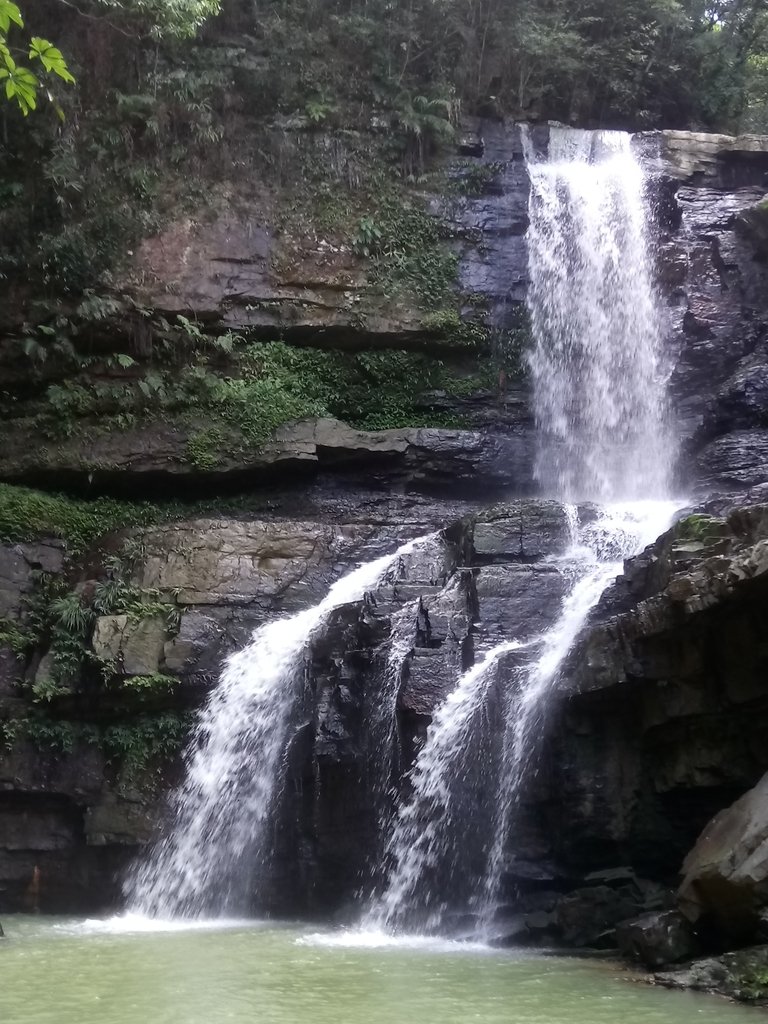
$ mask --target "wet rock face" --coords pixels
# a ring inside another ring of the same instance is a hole
[[[537,782],[525,798],[528,814],[526,841],[532,856],[551,864],[554,884],[567,888],[585,872],[628,865],[641,877],[673,883],[689,850],[712,815],[741,795],[768,771],[766,661],[763,612],[768,594],[768,513],[763,505],[721,518],[699,515],[687,516],[638,559],[630,560],[627,573],[605,596],[564,667],[562,701],[552,720]],[[737,870],[739,844],[731,843],[721,857]],[[510,885],[525,886],[524,879],[511,877]],[[734,900],[734,928],[739,914]]]
[[[436,707],[464,669],[502,640],[531,638],[552,624],[567,586],[553,561],[570,542],[568,518],[559,504],[537,499],[532,467],[536,437],[525,381],[498,395],[490,390],[444,410],[468,416],[473,429],[356,430],[328,418],[287,424],[265,445],[222,462],[205,486],[244,481],[264,497],[264,513],[193,520],[146,530],[136,584],[176,596],[181,622],[173,634],[150,619],[138,630],[121,616],[104,616],[97,629],[96,648],[127,675],[158,671],[180,681],[168,706],[193,708],[215,683],[222,660],[264,622],[317,603],[340,575],[416,536],[450,526],[441,559],[405,565],[367,600],[338,610],[306,656],[304,701],[291,745],[277,840],[275,909],[293,912],[336,910],[372,877],[380,815],[388,810],[384,794],[403,781]],[[612,942],[615,925],[642,912],[668,909],[642,878],[670,883],[707,820],[743,794],[768,768],[768,701],[764,629],[768,532],[763,511],[723,517],[721,509],[768,479],[768,267],[757,209],[764,195],[765,151],[746,142],[666,133],[657,185],[661,288],[668,312],[671,406],[683,447],[681,489],[732,495],[628,565],[624,578],[608,592],[568,665],[564,692],[521,823],[517,864],[508,879],[509,899],[525,903],[514,927],[534,941]],[[382,302],[362,330],[353,320],[361,270],[349,253],[307,249],[291,280],[270,271],[275,235],[244,205],[199,224],[177,224],[140,255],[153,273],[142,299],[157,308],[195,313],[216,326],[280,327],[318,345],[343,337],[359,348],[424,341],[418,317]],[[149,836],[160,811],[159,795],[120,789],[103,753],[90,746],[51,756],[26,743],[0,759],[0,909],[35,898],[48,908],[79,908],[116,899],[118,870]],[[464,158],[484,174],[481,194],[433,203],[433,212],[450,224],[462,293],[481,297],[491,327],[517,326],[527,286],[527,181],[517,127],[476,122]],[[203,473],[185,458],[191,428],[166,423],[56,448],[57,469],[68,481],[94,474],[97,485],[195,489]],[[0,616],[18,620],[35,569],[62,571],[62,547],[54,542],[0,548]],[[26,432],[8,430],[1,458],[9,475],[48,474]],[[18,663],[12,651],[0,651],[0,719],[19,714]],[[640,927],[648,942],[677,948],[677,934],[667,918]],[[397,739],[377,733],[376,714],[386,700],[392,701]],[[625,865],[630,875],[618,883],[609,873]],[[36,866],[41,884],[27,896]],[[546,128],[533,141],[546,147]],[[397,664],[387,657],[398,640]]]

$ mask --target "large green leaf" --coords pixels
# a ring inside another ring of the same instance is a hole
[[[19,27],[23,27],[24,22],[18,5],[10,0],[0,0],[0,31],[7,32],[12,22]]]
[[[40,37],[32,37],[30,41],[29,59],[40,59],[47,72],[56,74],[66,82],[73,83],[75,80],[69,70],[64,57],[60,50],[48,41]]]

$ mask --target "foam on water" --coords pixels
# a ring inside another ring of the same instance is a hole
[[[138,913],[126,913],[106,918],[90,918],[82,920],[61,922],[52,926],[55,931],[70,935],[121,935],[179,933],[194,931],[217,931],[266,927],[268,923],[251,919],[223,918],[200,919],[178,918],[173,919],[149,917]]]
[[[344,929],[325,932],[314,932],[299,937],[295,940],[297,945],[339,949],[370,950],[409,950],[436,953],[476,954],[490,952],[491,948],[486,943],[475,941],[464,941],[417,934],[400,933],[396,934],[381,929]]]

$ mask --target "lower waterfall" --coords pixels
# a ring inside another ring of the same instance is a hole
[[[473,930],[492,938],[492,921],[505,861],[506,845],[528,764],[536,750],[536,737],[543,723],[549,691],[557,681],[559,667],[607,585],[621,572],[624,559],[642,550],[666,528],[677,504],[669,501],[629,503],[606,507],[580,527],[573,508],[574,534],[570,549],[554,563],[572,585],[552,628],[524,644],[512,639],[497,646],[460,678],[456,686],[436,712],[411,775],[412,795],[400,807],[387,852],[390,868],[384,891],[365,919],[365,927],[394,931],[447,932],[467,914],[477,922]],[[512,682],[507,684],[506,727],[497,763],[476,764],[478,733],[484,726],[483,713],[489,692],[496,683],[495,673],[505,655],[517,653],[505,672]],[[476,828],[486,827],[483,870],[466,879],[466,847],[477,841]],[[484,819],[478,804],[478,775],[493,781]],[[474,785],[467,785],[472,772]]]
[[[407,543],[392,554],[363,565],[334,583],[322,603],[294,615],[260,627],[247,647],[229,658],[218,684],[201,713],[187,752],[185,780],[171,796],[171,824],[168,832],[131,871],[124,885],[128,911],[158,917],[219,916],[246,909],[269,855],[271,813],[282,780],[281,768],[302,683],[303,652],[334,608],[359,600],[379,583],[399,558],[436,539],[433,534]]]

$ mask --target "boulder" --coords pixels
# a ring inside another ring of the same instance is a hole
[[[618,889],[603,885],[578,889],[559,900],[555,911],[558,928],[566,944],[580,947],[612,945],[612,934],[615,927],[638,909],[638,898],[625,887]]]
[[[523,500],[498,504],[478,516],[474,531],[474,551],[479,561],[486,562],[504,562],[512,560],[531,562],[550,556],[560,554],[568,547],[571,538],[569,521],[564,504],[556,501],[544,501]]]
[[[688,920],[711,929],[728,941],[747,941],[755,936],[760,923],[759,910],[768,903],[768,773],[755,787],[728,808],[716,816],[706,827],[682,865],[684,877],[679,892],[680,907]]]
[[[698,952],[698,943],[688,920],[680,913],[672,910],[645,914],[637,918],[619,924],[616,929],[616,938],[619,948],[624,955],[640,961],[646,966],[652,968],[689,959]]]
[[[31,592],[34,580],[33,572],[41,570],[55,575],[62,569],[64,554],[64,543],[53,540],[45,543],[23,544],[0,544],[0,618],[8,618],[16,620],[22,617],[23,598]]]
[[[159,670],[167,633],[167,624],[161,615],[137,620],[125,614],[119,615],[100,616],[96,621],[92,641],[94,651],[98,658],[115,666],[115,672],[126,675],[151,675]]]
[[[224,629],[217,617],[194,608],[183,614],[177,636],[165,643],[163,654],[166,670],[177,674],[188,673],[200,670],[200,661],[212,648],[215,653],[212,665],[210,659],[206,659],[205,671],[215,668],[217,663],[218,647],[224,635]]]

